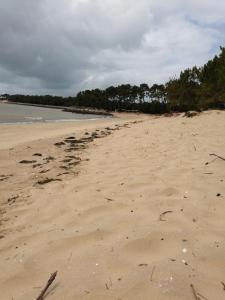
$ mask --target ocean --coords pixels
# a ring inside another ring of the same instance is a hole
[[[101,115],[86,114],[82,114],[67,112],[62,111],[61,109],[57,109],[44,107],[33,106],[4,103],[0,103],[0,124],[28,123],[41,122],[60,122],[86,120],[91,120],[96,119],[103,118],[106,117]]]

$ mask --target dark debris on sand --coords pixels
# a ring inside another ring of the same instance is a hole
[[[122,125],[117,124],[111,128],[112,127],[106,127],[103,129],[97,129],[92,132],[85,132],[81,138],[77,138],[74,136],[69,136],[60,141],[58,141],[52,145],[57,146],[60,152],[56,157],[50,155],[43,157],[45,155],[41,153],[37,152],[32,155],[33,156],[42,158],[42,162],[38,161],[31,159],[25,159],[18,162],[21,164],[32,164],[33,172],[35,171],[36,176],[35,177],[37,181],[34,185],[44,185],[56,181],[62,181],[62,179],[58,178],[59,176],[66,175],[78,174],[78,172],[74,172],[74,168],[82,162],[81,158],[74,152],[85,150],[88,146],[88,145],[96,139],[103,138],[107,136],[112,134],[115,130],[119,130],[122,128],[128,128],[132,124],[139,123],[135,121],[129,123],[125,123]],[[42,178],[38,179],[39,176],[48,172],[55,171],[56,171],[55,175],[51,175],[51,177]],[[53,169],[50,168],[42,170],[42,167],[52,161],[56,162],[52,166]],[[0,175],[0,181],[6,180],[9,177]],[[66,170],[62,173],[56,172],[60,169]],[[90,161],[88,159],[82,161]]]
[[[52,182],[57,181],[63,181],[61,179],[49,178],[44,178],[46,179],[39,180],[37,183],[37,184],[42,185]]]

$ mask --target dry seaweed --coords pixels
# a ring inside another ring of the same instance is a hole
[[[22,160],[18,163],[23,164],[30,164],[35,163],[38,161],[34,160]]]
[[[61,179],[47,178],[40,180],[37,182],[37,184],[42,185],[52,182],[57,181],[63,181]]]
[[[43,155],[40,153],[34,153],[33,156],[36,156],[41,157]]]

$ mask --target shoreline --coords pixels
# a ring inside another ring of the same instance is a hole
[[[88,121],[94,121],[99,120],[99,118],[81,119],[67,119],[49,120],[35,120],[35,117],[33,121],[24,121],[6,122],[0,122],[0,126],[3,125],[20,125],[41,124],[58,123],[68,123]]]
[[[16,146],[22,144],[44,139],[53,138],[74,132],[79,132],[86,129],[90,130],[96,127],[107,126],[125,121],[130,120],[134,120],[140,118],[145,118],[145,116],[140,116],[128,114],[116,114],[111,118],[107,118],[88,119],[84,119],[76,121],[60,122],[35,122],[22,124],[17,123],[9,124],[0,124],[1,132],[0,149],[8,149]]]
[[[57,106],[51,105],[44,105],[40,104],[24,103],[20,102],[6,101],[8,102],[4,102],[4,104],[11,104],[28,106],[41,107],[46,108],[59,109],[66,112],[69,112],[81,114],[89,114],[98,115],[113,116],[113,114],[111,113],[109,113],[103,110],[94,109],[81,107],[82,108],[76,107]]]

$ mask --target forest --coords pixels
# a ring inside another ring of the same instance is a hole
[[[225,108],[225,47],[220,47],[220,53],[210,60],[202,67],[195,67],[189,68],[181,72],[178,78],[171,78],[166,84],[154,84],[151,86],[145,83],[138,85],[123,84],[118,86],[111,86],[105,89],[96,89],[81,91],[74,97],[64,97],[47,95],[43,96],[31,95],[3,95],[10,101],[24,103],[70,107],[79,107],[99,109],[103,109],[107,111],[137,111],[146,113],[157,114],[171,112],[183,112],[191,110],[201,111],[211,108]]]

